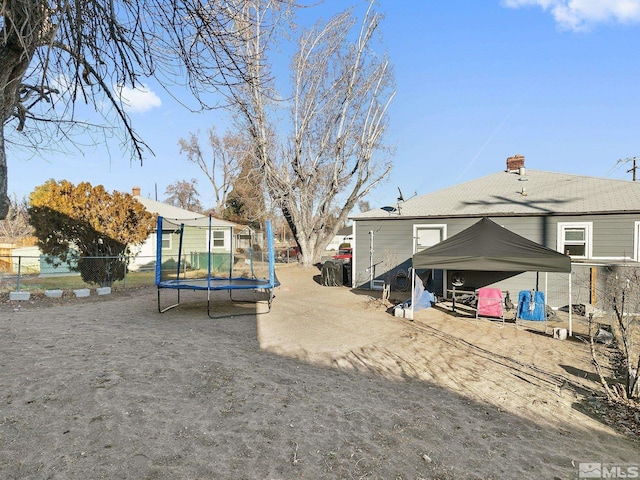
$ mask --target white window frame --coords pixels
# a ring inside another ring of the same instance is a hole
[[[571,242],[565,242],[565,231],[572,229],[585,229],[585,256],[572,255],[571,258],[590,259],[593,257],[593,226],[592,222],[558,222],[557,227],[557,250],[564,254],[566,250],[564,245],[571,244]]]
[[[413,252],[414,256],[418,251],[417,248],[418,234],[418,230],[431,229],[441,229],[441,241],[447,240],[447,224],[413,224]],[[445,270],[443,271],[442,286],[442,290],[446,292],[447,285],[446,287],[447,271]]]
[[[227,230],[211,229],[211,249],[225,249],[227,242],[226,238],[227,238]],[[216,245],[216,241],[222,240],[222,245]],[[216,234],[220,235],[216,238]]]
[[[173,233],[168,231],[167,232],[163,231],[161,234],[161,250],[171,250],[172,248],[172,241]],[[168,245],[166,248],[164,245],[165,238],[168,238]]]
[[[634,247],[633,260],[640,262],[640,221],[635,221],[634,224]]]
[[[418,253],[417,247],[418,247],[417,243],[418,239],[418,230],[431,229],[440,229],[442,233],[441,236],[441,241],[446,240],[447,236],[447,224],[413,224],[413,254]]]

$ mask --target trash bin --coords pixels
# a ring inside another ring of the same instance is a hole
[[[344,263],[343,264],[343,285],[351,287],[352,285],[352,266],[350,262],[346,262]]]
[[[327,286],[342,286],[344,283],[344,277],[343,266],[342,262],[332,260],[328,260],[323,264],[322,269],[322,285]]]

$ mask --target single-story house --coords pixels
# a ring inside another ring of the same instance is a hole
[[[56,275],[79,275],[72,269],[75,265],[74,259],[67,262],[52,262],[46,261],[51,257],[47,255],[43,255],[37,244],[38,240],[37,237],[26,237],[19,240],[15,243],[0,243],[0,271],[10,272],[23,275],[35,274],[37,273],[41,276]]]
[[[352,267],[353,288],[377,289],[383,282],[398,290],[406,290],[413,255],[466,229],[485,217],[528,240],[571,256],[573,303],[596,303],[597,281],[594,271],[604,265],[621,264],[636,264],[640,259],[640,183],[628,181],[525,169],[523,155],[507,158],[507,169],[478,179],[352,216],[354,236]],[[422,273],[428,287],[439,296],[447,297],[453,280],[470,290],[485,286],[494,286],[514,292],[529,289],[547,290],[547,302],[553,306],[563,306],[567,303],[568,274],[550,273],[542,279],[537,271],[529,273],[465,271],[462,266],[455,270],[435,270]]]
[[[249,225],[237,225],[234,229],[234,247],[236,250],[241,249],[245,250],[257,246],[264,249],[264,236],[262,232],[257,231]]]
[[[353,237],[353,226],[346,226],[340,229],[332,239],[331,242],[327,245],[326,250],[338,250],[342,244],[347,243],[351,244]]]
[[[25,274],[40,273],[42,264],[41,257],[41,253],[37,245],[32,246],[25,246],[13,248],[10,251],[10,272]]]
[[[209,243],[211,241],[211,252],[216,255],[220,255],[227,259],[233,247],[233,228],[238,226],[234,223],[212,217],[212,232],[213,238],[209,239],[205,230],[193,233],[196,237],[188,239],[183,239],[183,255],[194,257],[189,261],[195,269],[201,261],[201,254],[207,252]],[[149,213],[173,220],[191,220],[208,217],[206,215],[200,214],[141,196],[139,188],[133,187],[133,197],[142,204]],[[132,249],[135,259],[128,267],[132,270],[138,270],[146,266],[155,265],[157,245],[157,233],[155,232],[140,245]],[[169,258],[178,254],[178,233],[173,231],[162,231],[162,240],[163,258]]]
[[[11,255],[11,264],[6,266],[17,273],[19,257],[21,273],[38,273],[42,275],[79,274],[73,270],[74,264],[65,262],[58,264],[52,264],[46,261],[46,257],[35,244],[36,238],[33,245],[4,249]],[[224,261],[228,263],[231,249],[236,247],[233,230],[239,226],[234,223],[212,217],[212,250],[214,254],[224,256]],[[132,189],[132,196],[143,205],[148,212],[170,219],[181,219],[186,220],[200,218],[207,218],[207,216],[144,197],[140,196],[140,190],[137,186]],[[130,252],[136,257],[129,265],[129,270],[139,270],[144,267],[155,268],[157,239],[155,230],[142,244],[132,247]],[[163,256],[177,255],[177,234],[167,231],[162,233]],[[207,251],[208,245],[208,239],[205,232],[201,232],[201,238],[193,240],[192,252],[185,252],[187,255],[196,251]],[[243,229],[239,238],[246,233]]]

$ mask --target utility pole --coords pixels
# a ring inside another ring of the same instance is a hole
[[[627,170],[627,174],[628,173],[632,171],[633,172],[633,176],[632,176],[634,183],[636,180],[636,172],[637,168],[636,161],[636,157],[634,157],[632,158],[633,166],[631,169]]]
[[[635,183],[636,179],[637,163],[637,160],[635,156],[632,158],[620,159],[618,160],[618,164],[623,163],[627,163],[632,162],[633,166],[628,170],[625,172],[628,173],[633,172],[632,178]]]

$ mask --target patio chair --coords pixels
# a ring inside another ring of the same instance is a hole
[[[500,319],[502,322],[502,326],[504,326],[504,316],[502,290],[498,288],[483,287],[478,289],[477,296],[476,320],[480,318]]]
[[[547,326],[546,305],[544,292],[532,290],[524,290],[519,292],[517,312],[516,315],[516,328],[520,325],[524,325],[521,321],[532,322],[544,322],[545,332],[547,334]]]

